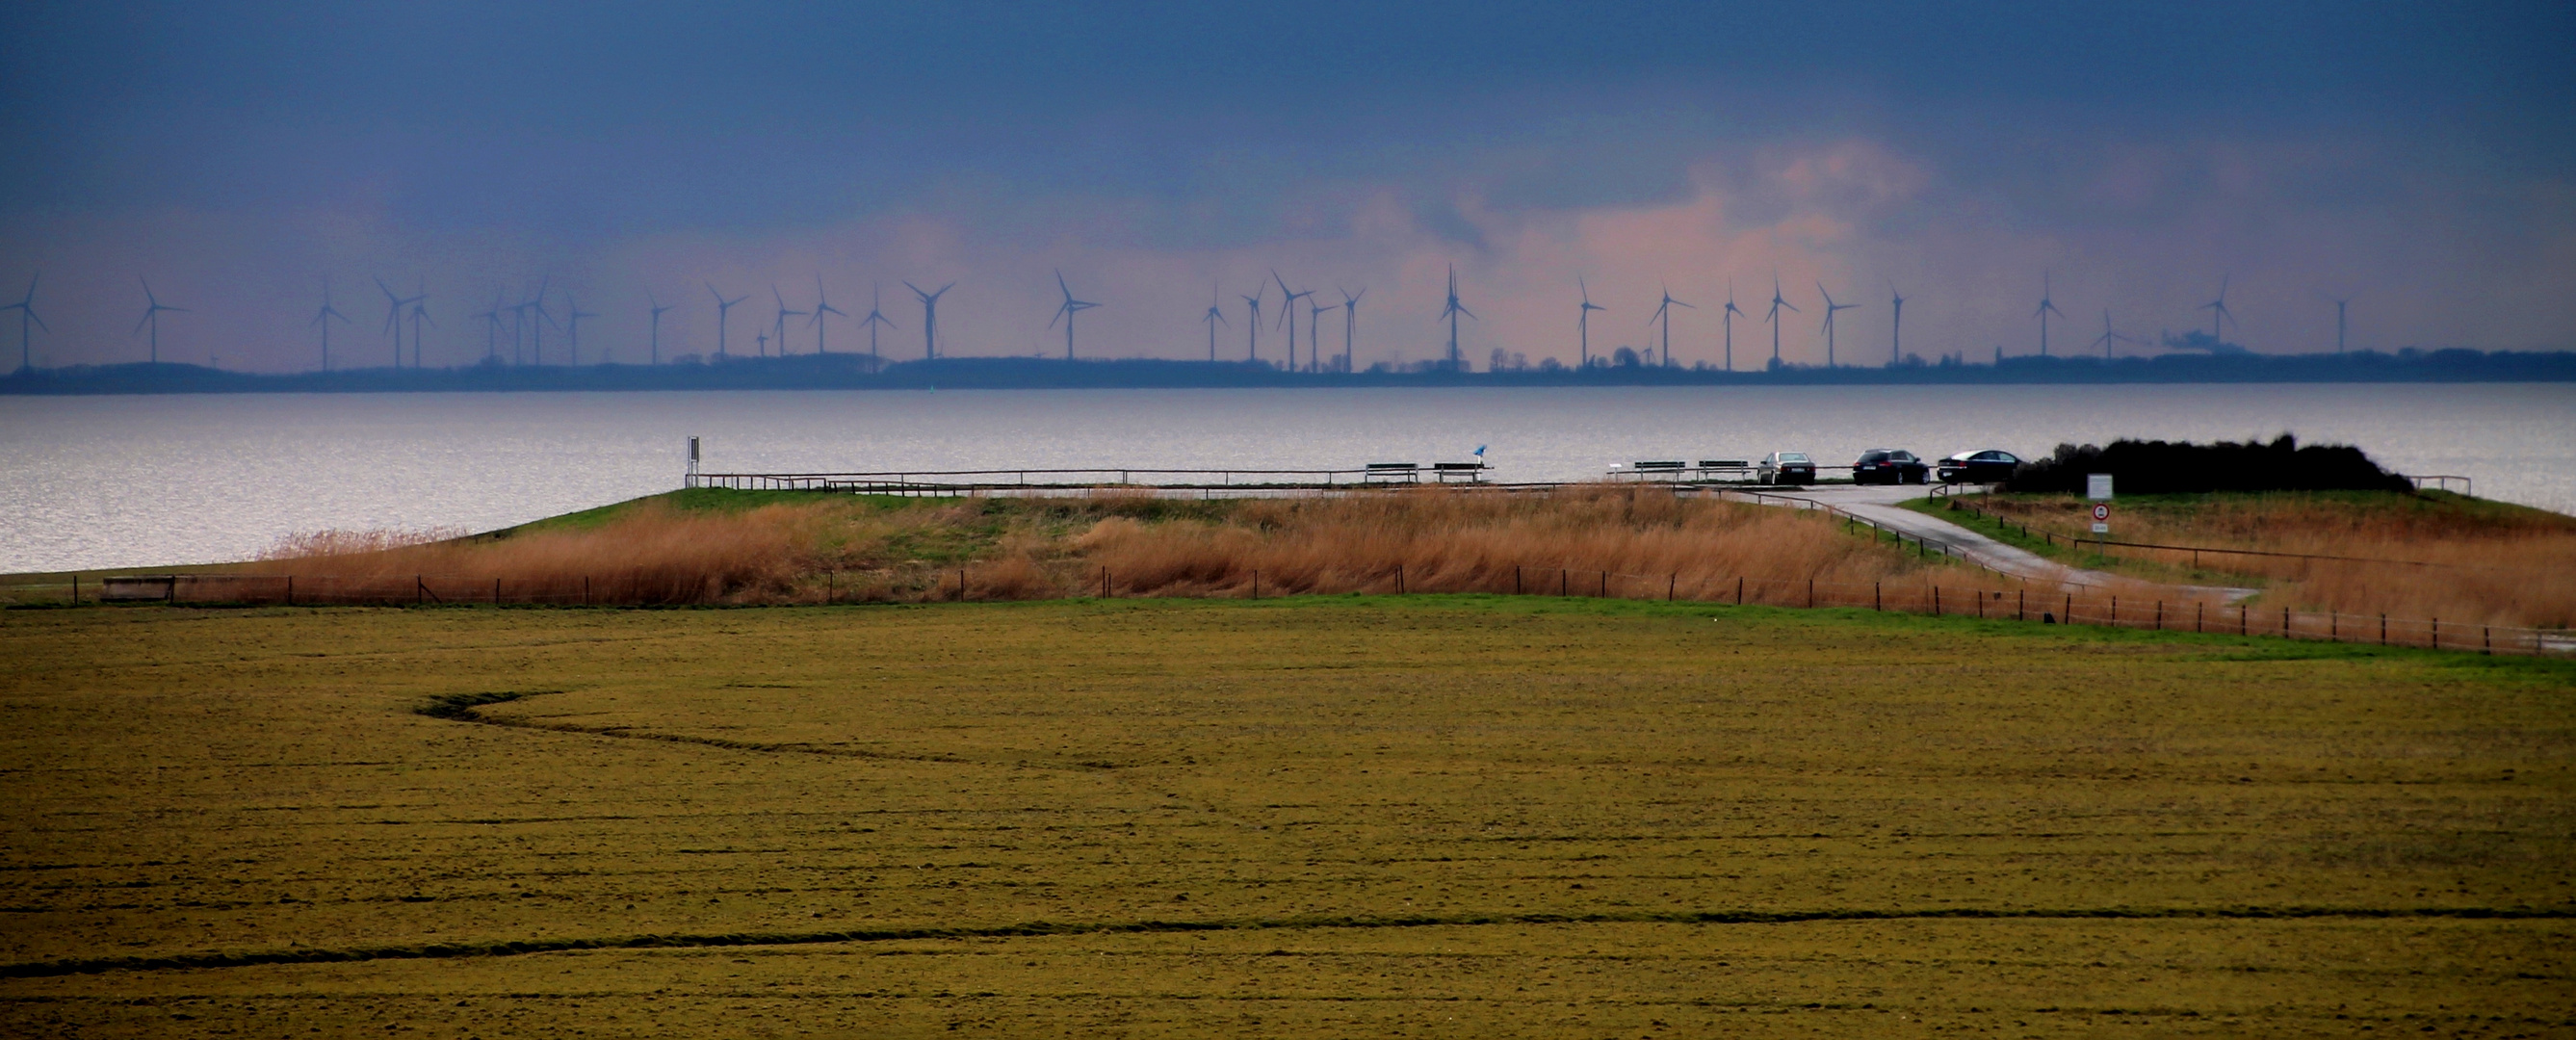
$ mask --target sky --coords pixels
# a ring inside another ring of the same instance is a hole
[[[2335,299],[2347,299],[2352,348],[2576,349],[2576,7],[2564,3],[18,4],[0,43],[0,295],[14,302],[38,273],[31,353],[38,365],[139,362],[145,279],[166,311],[162,359],[282,372],[319,366],[324,285],[350,324],[330,323],[334,366],[382,365],[392,356],[379,280],[427,299],[419,353],[428,365],[472,364],[494,344],[476,315],[537,296],[558,320],[578,308],[581,361],[713,354],[719,311],[708,288],[738,298],[722,333],[734,354],[795,309],[866,315],[877,291],[893,324],[880,345],[894,359],[923,353],[921,308],[903,283],[956,286],[940,304],[941,351],[954,355],[1062,355],[1057,275],[1095,307],[1078,318],[1081,356],[1281,357],[1277,272],[1303,300],[1293,316],[1328,357],[1355,323],[1357,365],[1439,357],[1450,270],[1474,316],[1460,327],[1463,353],[1574,361],[1583,292],[1593,351],[1663,342],[1648,320],[1668,291],[1675,360],[1824,364],[1824,292],[1858,308],[1837,312],[1833,359],[2158,351],[2162,333],[2206,329],[2224,283],[2229,340],[2262,353],[2335,347]],[[846,319],[784,318],[786,350],[866,350],[866,333]],[[1262,293],[1263,325],[1249,344],[1245,296]],[[567,360],[564,330],[548,326],[545,359]]]

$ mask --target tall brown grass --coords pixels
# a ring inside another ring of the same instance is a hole
[[[731,513],[681,511],[650,502],[592,528],[554,528],[500,536],[421,542],[406,535],[330,532],[287,539],[265,559],[243,568],[250,573],[292,575],[307,583],[307,596],[328,597],[334,589],[410,589],[416,580],[440,597],[477,596],[495,579],[503,583],[495,595],[512,601],[565,602],[577,597],[600,602],[665,604],[763,601],[794,592],[802,575],[814,568],[820,517],[810,510],[784,504]]]
[[[1021,599],[1092,595],[1212,596],[1262,595],[1352,592],[1551,592],[1804,603],[1808,582],[1825,590],[1817,602],[1868,603],[1880,584],[1899,602],[1927,596],[1933,582],[2013,587],[1996,575],[1972,575],[1848,533],[1822,514],[1674,496],[1659,489],[1599,486],[1528,495],[1427,488],[1343,496],[1183,504],[1115,492],[1079,499],[963,499],[884,510],[837,498],[735,511],[685,511],[649,502],[591,528],[560,528],[424,543],[407,535],[329,532],[288,540],[249,572],[297,576],[307,598],[327,599],[335,588],[384,587],[389,600],[418,580],[431,596],[527,602],[760,603]]]
[[[2533,627],[2565,627],[2576,622],[2576,519],[2538,510],[2438,496],[2283,493],[2140,502],[2115,506],[2114,540],[2352,558],[2344,561],[2211,553],[2199,557],[2199,568],[2259,580],[2266,589],[2263,602],[2295,609]],[[2073,537],[2086,529],[2088,504],[2072,496],[2002,496],[1980,505],[2038,529]],[[2188,565],[2191,553],[2163,550],[2116,549],[2116,554],[2166,565]]]

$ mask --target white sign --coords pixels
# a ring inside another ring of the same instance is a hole
[[[2087,475],[2087,499],[2094,501],[2110,501],[2113,497],[2113,474],[2097,473]]]

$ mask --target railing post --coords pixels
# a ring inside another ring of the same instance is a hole
[[[1668,575],[1668,587],[1667,602],[1669,603],[1674,601],[1677,588],[1677,572],[1673,572]]]
[[[1739,576],[1736,593],[1736,605],[1742,606],[1744,598],[1744,578]]]
[[[1873,581],[1873,611],[1883,611],[1882,582]]]
[[[2026,621],[2027,589],[2023,588],[2017,591],[2017,598],[2016,621]]]

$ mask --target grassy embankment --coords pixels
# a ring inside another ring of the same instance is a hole
[[[304,601],[421,601],[692,604],[779,604],[957,599],[991,600],[1065,598],[1108,590],[1116,595],[1239,597],[1262,594],[1555,591],[1633,598],[1732,598],[1743,581],[1748,601],[1803,599],[1806,582],[1868,591],[1872,584],[1966,586],[1959,568],[1855,537],[1825,517],[1729,502],[1675,499],[1667,489],[1601,486],[1544,494],[1509,494],[1428,488],[1320,498],[1189,501],[1110,492],[1088,497],[923,499],[699,490],[656,496],[483,536],[427,539],[376,532],[320,532],[286,539],[268,559],[233,571],[295,578]],[[266,600],[283,598],[283,581],[242,587]]]
[[[2259,601],[2273,607],[2548,628],[2576,625],[2576,518],[2538,509],[2438,492],[2278,492],[2274,493],[2130,496],[2115,501],[2112,540],[2407,562],[2344,562],[2204,552],[2195,566],[2190,552],[2112,547],[2108,555],[2071,541],[2090,537],[2090,503],[2073,495],[1973,495],[1957,500],[1986,514],[1980,517],[1940,499],[1914,502],[1909,506],[2062,562],[2159,582],[2248,585],[2266,589]]]
[[[2566,662],[1891,615],[1530,598],[1339,596],[1245,602],[1142,600],[747,611],[46,610],[0,614],[5,931],[0,931],[0,1033],[96,1036],[447,1034],[732,1035],[1009,1033],[1447,1035],[2219,1035],[2384,1032],[2503,1037],[2568,1030],[2576,843],[2576,670]]]

